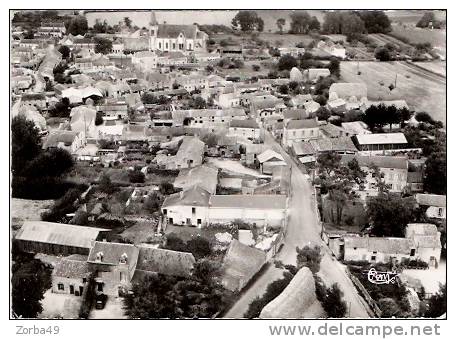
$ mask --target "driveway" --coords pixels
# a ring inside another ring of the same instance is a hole
[[[124,314],[123,305],[123,299],[119,297],[115,297],[109,296],[107,301],[105,307],[101,310],[93,308],[90,314],[89,319],[128,319]]]
[[[321,229],[316,214],[314,191],[307,175],[303,174],[295,163],[290,157],[268,132],[265,132],[265,144],[282,155],[287,163],[292,166],[291,183],[292,190],[288,208],[289,218],[284,244],[281,251],[275,258],[287,264],[296,265],[296,247],[302,247],[308,244],[316,244],[322,247],[324,255],[321,262],[319,274],[327,284],[338,283],[344,294],[344,299],[349,307],[349,317],[354,318],[369,318],[368,307],[363,300],[346,274],[343,265],[333,258],[329,249],[320,238]],[[282,271],[271,265],[242,295],[239,299],[226,314],[225,318],[242,318],[252,300],[256,297],[262,296],[268,284],[281,277]]]

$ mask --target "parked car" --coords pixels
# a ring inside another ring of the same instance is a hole
[[[106,305],[107,299],[108,298],[106,294],[99,294],[101,295],[97,295],[96,299],[95,308],[98,309],[104,309],[105,305]]]

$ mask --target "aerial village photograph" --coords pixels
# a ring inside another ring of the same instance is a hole
[[[365,319],[447,319],[447,151],[446,10],[303,10],[200,10],[33,9],[9,10],[10,188],[10,240],[9,319]]]

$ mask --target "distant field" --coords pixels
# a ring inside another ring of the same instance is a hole
[[[440,74],[443,76],[446,76],[446,64],[445,62],[441,62],[435,61],[433,62],[416,62],[415,64],[423,68],[435,73]]]
[[[422,16],[426,11],[422,10],[390,10],[385,12],[393,23],[416,24]],[[433,11],[435,16],[439,20],[444,20],[446,16],[444,11]]]
[[[410,108],[417,111],[426,111],[436,119],[441,121],[446,125],[446,92],[445,79],[409,65],[404,62],[359,62],[359,69],[362,74],[357,76],[358,62],[350,62],[341,62],[341,78],[346,82],[362,82],[366,84],[368,89],[368,98],[371,100],[389,100],[402,99],[406,100]],[[394,82],[397,73],[397,87],[392,92],[387,87]],[[383,81],[383,85],[379,84]]]
[[[280,41],[283,47],[294,47],[298,43],[302,42],[302,43],[306,44],[310,43],[313,39],[311,36],[307,35],[282,34],[274,33],[269,33],[263,32],[259,34],[259,38],[266,41],[275,46],[275,42]],[[233,34],[216,34],[211,36],[211,38],[218,42],[222,40],[230,38],[235,42],[240,44],[249,42],[251,40],[250,35],[237,36]]]
[[[406,28],[400,25],[393,25],[393,33],[401,36],[405,38],[409,39],[410,43],[424,43],[429,42],[432,46],[441,48],[446,49],[446,29],[437,30],[423,29],[414,27],[412,28],[406,27]]]

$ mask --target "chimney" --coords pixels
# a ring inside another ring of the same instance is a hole
[[[127,264],[128,257],[126,253],[123,253],[120,258],[119,263],[123,264]]]
[[[98,252],[96,255],[96,261],[101,262],[103,261],[103,256],[104,256],[103,252]]]

